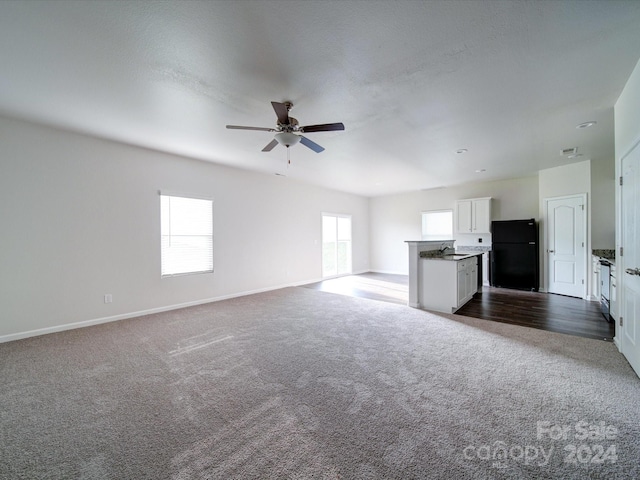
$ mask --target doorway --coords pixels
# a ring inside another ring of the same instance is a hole
[[[347,215],[322,214],[322,277],[325,278],[351,274],[352,270],[351,216]]]
[[[586,193],[576,195],[545,199],[545,207],[547,227],[547,233],[545,241],[547,292],[587,299],[587,254],[586,239],[587,235],[586,208]]]

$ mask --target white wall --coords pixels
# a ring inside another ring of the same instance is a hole
[[[492,197],[492,220],[501,220],[531,218],[538,218],[538,180],[537,176],[506,180],[476,183],[447,188],[422,191],[396,195],[372,198],[370,202],[371,234],[370,240],[371,266],[372,271],[408,274],[408,252],[405,240],[421,240],[421,212],[429,210],[454,209],[455,200],[469,198]],[[467,245],[478,245],[478,235],[465,238],[457,236],[456,246]],[[490,234],[483,237],[483,245],[490,245]]]
[[[539,181],[540,215],[544,213],[543,207],[545,198],[555,197],[588,192],[590,191],[591,180],[590,167],[591,162],[589,160],[581,162],[575,163],[539,171]]]
[[[286,178],[234,169],[0,117],[0,223],[1,227],[0,270],[0,341],[19,337],[26,332],[55,330],[66,324],[114,319],[140,312],[320,279],[321,273],[321,211],[353,215],[353,271],[368,271],[369,199],[315,187]],[[159,196],[160,189],[214,197],[214,273],[160,279]],[[103,295],[113,294],[113,304],[104,304]]]
[[[592,227],[591,244],[593,249],[613,249],[615,245],[615,162],[613,158],[609,160],[599,161],[591,161],[591,192],[592,196],[591,207],[591,223]]]
[[[628,80],[622,92],[615,105],[615,155],[617,161],[635,145],[640,139],[640,60]]]

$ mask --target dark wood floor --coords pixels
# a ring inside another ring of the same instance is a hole
[[[614,322],[608,323],[600,312],[599,303],[586,301],[582,299],[553,294],[488,287],[483,287],[483,292],[475,294],[473,299],[456,312],[456,314],[490,320],[590,338],[612,341],[614,336]]]
[[[608,341],[612,341],[614,334],[614,324],[606,322],[599,309],[599,304],[572,297],[550,294],[489,287],[483,287],[483,292],[475,295],[473,299],[460,309],[456,314],[511,324]],[[408,300],[408,276],[402,275],[371,273],[347,276],[306,285],[305,287],[334,293],[383,301],[406,305]]]

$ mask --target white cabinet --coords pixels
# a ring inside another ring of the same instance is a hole
[[[456,233],[485,234],[490,233],[491,221],[491,197],[485,198],[467,199],[456,201],[455,216],[455,229]]]
[[[469,199],[467,200],[459,200],[456,202],[455,215],[455,229],[456,233],[472,233],[472,210],[473,200]]]
[[[468,275],[466,269],[458,269],[457,274],[457,298],[456,307],[457,307],[463,304],[466,296],[467,296],[467,292],[468,286],[467,287],[468,279]]]
[[[617,311],[618,307],[617,293],[616,270],[616,265],[611,265],[610,270],[610,315],[615,321],[618,319],[618,315]]]
[[[469,265],[468,270],[469,275],[468,276],[469,281],[468,286],[468,299],[470,300],[473,296],[478,290],[479,285],[478,284],[478,267],[477,263],[480,259],[477,257],[475,257],[469,261],[473,262]]]
[[[421,286],[419,294],[419,303],[421,308],[448,313],[453,313],[469,301],[478,290],[477,265],[477,255],[460,261],[436,259],[424,259],[421,271]]]
[[[490,233],[491,225],[491,198],[484,198],[480,199],[474,199],[472,206],[472,225],[473,233]]]
[[[489,254],[490,253],[486,252],[482,254],[482,285],[487,287],[490,286],[489,273]]]
[[[459,308],[472,298],[474,293],[478,290],[477,277],[477,257],[473,257],[468,259],[456,262],[457,264],[457,298],[458,302],[456,306]]]
[[[601,298],[600,289],[600,259],[598,256],[592,255],[592,297],[596,302],[600,302],[600,296]]]

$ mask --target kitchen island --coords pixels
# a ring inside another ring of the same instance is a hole
[[[412,307],[449,313],[454,312],[472,298],[474,293],[482,290],[482,257],[483,251],[456,252],[453,246],[455,240],[443,240],[439,241],[407,241],[409,248],[409,300],[408,305]]]
[[[454,313],[471,299],[475,293],[482,290],[482,263],[481,259],[482,251],[463,254],[459,253],[440,255],[423,255],[421,259],[422,265],[420,286],[420,308],[447,313]]]

